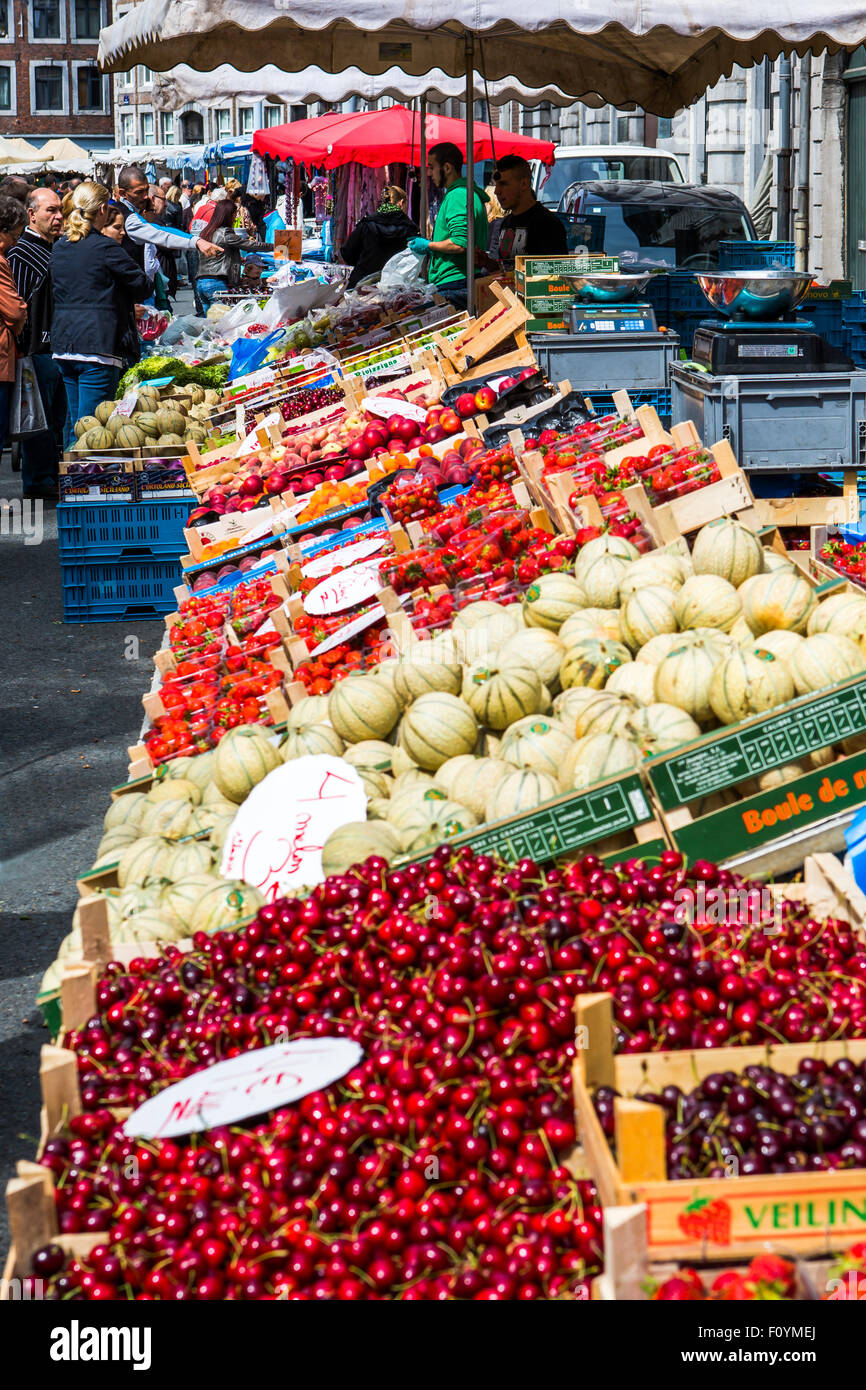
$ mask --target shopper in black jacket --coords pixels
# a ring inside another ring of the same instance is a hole
[[[381,270],[389,259],[407,247],[409,239],[419,235],[419,227],[406,214],[406,193],[395,185],[386,185],[377,212],[361,218],[340,250],[341,259],[354,267],[348,282],[348,288],[352,288],[362,279]]]
[[[54,316],[51,329],[52,352],[60,365],[69,406],[67,448],[74,440],[74,425],[81,417],[92,414],[99,402],[115,396],[136,300],[146,299],[151,289],[143,269],[114,241],[100,234],[106,220],[110,195],[105,187],[86,180],[76,189],[66,231],[52,252],[51,273],[54,290]]]

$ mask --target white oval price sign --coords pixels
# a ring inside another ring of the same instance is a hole
[[[382,550],[388,538],[383,534],[362,539],[340,549],[302,563],[301,570],[304,577],[313,578],[328,575],[335,563],[341,563],[347,568],[357,560],[361,560]]]
[[[322,580],[303,600],[305,612],[315,616],[337,613],[356,606],[374,596],[382,588],[378,565],[367,565],[359,564]]]
[[[339,758],[328,755],[306,755],[274,770],[254,789],[240,807],[226,836],[220,873],[225,879],[239,879],[258,888],[271,901],[295,887],[312,887],[323,881],[321,851],[329,835],[345,823],[366,820],[367,795],[356,769]]]
[[[360,1046],[351,1040],[334,1036],[296,1040],[257,1049],[207,1067],[170,1086],[138,1107],[122,1125],[126,1136],[152,1139],[189,1134],[228,1124],[292,1103],[333,1083],[355,1067],[364,1055]]]

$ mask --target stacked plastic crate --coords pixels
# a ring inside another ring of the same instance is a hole
[[[157,502],[62,502],[57,509],[64,619],[69,624],[157,618],[176,608],[174,590],[179,581],[178,561],[187,548],[182,532],[192,503],[184,499]]]

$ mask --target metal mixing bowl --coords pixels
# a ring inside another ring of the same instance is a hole
[[[569,275],[562,277],[571,283],[575,291],[577,300],[584,303],[604,305],[624,303],[634,298],[644,290],[650,278],[649,274],[590,274]]]
[[[736,272],[698,273],[696,279],[705,297],[713,308],[726,317],[771,321],[795,310],[805,297],[812,280],[811,274],[789,270],[742,269]]]

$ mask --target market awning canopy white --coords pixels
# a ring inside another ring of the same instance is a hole
[[[420,75],[438,68],[455,77],[465,72],[467,34],[476,38],[476,65],[496,80],[514,74],[521,83],[538,88],[551,83],[572,94],[595,93],[616,105],[634,101],[650,112],[670,117],[739,63],[745,65],[787,50],[855,48],[866,36],[866,17],[861,0],[775,0],[772,5],[751,0],[573,0],[546,0],[534,7],[521,0],[343,0],[337,7],[321,0],[227,0],[142,0],[115,24],[101,31],[99,57],[104,71],[125,71],[138,62],[163,71],[182,63],[207,72],[227,61],[253,71],[276,59],[281,68],[300,70],[313,65],[337,73],[354,65],[375,76],[396,65],[407,74]]]
[[[66,137],[49,139],[40,149],[39,154],[44,161],[50,161],[60,170],[87,173],[92,171],[93,162],[89,151]]]
[[[432,102],[464,97],[465,81],[463,77],[450,77],[439,69],[416,77],[408,75],[395,67],[375,77],[355,67],[339,73],[327,73],[316,66],[297,73],[288,73],[272,64],[254,72],[243,72],[225,63],[211,72],[201,73],[184,64],[163,74],[155,73],[151,99],[156,109],[173,111],[190,102],[205,103],[213,107],[229,104],[235,98],[287,105],[302,104],[318,101],[331,105],[356,97],[371,102],[383,96],[403,101],[425,96]],[[570,104],[576,99],[552,85],[541,88],[528,88],[513,78],[489,82],[486,94],[483,79],[476,74],[475,93],[479,100],[488,95],[494,105],[513,100],[530,107],[545,102],[562,106]]]

